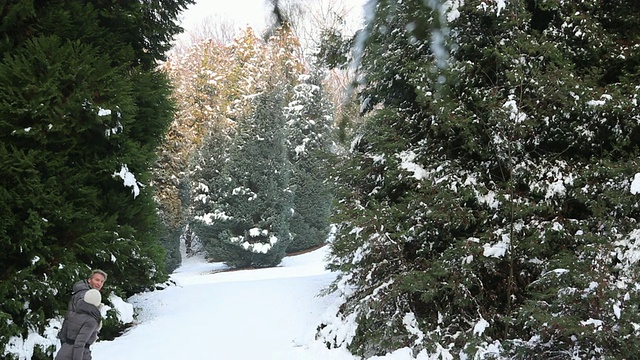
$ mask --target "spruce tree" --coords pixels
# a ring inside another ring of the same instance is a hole
[[[0,5],[0,80],[3,85],[0,89],[0,192],[2,215],[0,222],[0,298],[0,347],[4,347],[10,338],[25,338],[31,330],[41,334],[48,320],[64,312],[73,282],[88,276],[90,268],[101,268],[110,273],[104,299],[112,292],[125,296],[141,290],[166,277],[163,268],[163,252],[157,241],[159,225],[153,200],[149,169],[154,160],[154,152],[172,116],[173,107],[168,98],[170,90],[166,77],[154,69],[170,45],[169,41],[180,29],[175,23],[177,12],[193,1],[128,2],[115,5],[83,1],[26,1],[14,0]],[[35,358],[45,357],[49,349],[38,349]]]
[[[320,78],[320,74],[315,74],[305,76],[306,81],[294,87],[292,100],[285,109],[288,126],[289,157],[292,164],[292,174],[291,183],[294,196],[294,209],[290,224],[290,228],[293,238],[286,252],[294,252],[308,249],[325,243],[328,235],[332,195],[329,183],[332,138],[331,137],[331,112]]]
[[[192,166],[194,170],[191,175],[192,184],[190,191],[192,195],[189,203],[191,208],[190,228],[194,230],[194,235],[200,239],[210,261],[223,262],[227,260],[222,252],[213,250],[221,247],[218,237],[227,225],[219,221],[228,218],[226,204],[224,199],[230,194],[233,185],[228,170],[230,158],[230,151],[233,145],[233,137],[228,132],[233,130],[211,133],[204,141],[201,148],[194,157]]]
[[[266,42],[259,40],[249,28],[227,48],[207,41],[203,46],[201,66],[196,72],[197,86],[191,99],[202,99],[203,110],[195,115],[198,124],[206,124],[207,131],[203,137],[202,147],[197,150],[191,173],[192,229],[202,243],[210,259],[225,262],[232,266],[272,266],[278,264],[290,243],[289,219],[292,212],[293,189],[290,185],[290,167],[287,149],[288,123],[284,113],[285,105],[291,103],[293,91],[303,67],[295,52],[297,41],[287,27],[277,30]],[[258,245],[270,243],[271,234],[276,234],[278,243],[275,247]],[[255,254],[260,248],[269,254]],[[259,201],[247,196],[255,193]],[[254,234],[270,233],[266,238]],[[234,241],[244,245],[246,249],[240,248]]]
[[[198,214],[194,230],[203,242],[209,255],[216,259],[223,259],[230,267],[261,267],[278,265],[283,257],[290,242],[289,223],[292,205],[292,194],[289,188],[290,166],[287,157],[285,138],[285,120],[282,111],[281,96],[277,91],[256,96],[254,113],[244,119],[239,119],[231,144],[228,161],[216,177],[206,184],[206,197],[202,196],[207,203],[208,212]]]
[[[351,285],[341,309],[341,318],[358,323],[353,338],[345,338],[329,323],[320,331],[331,345],[347,344],[353,352],[367,357],[405,346],[419,352],[444,356],[486,356],[491,350],[497,358],[634,358],[640,351],[633,341],[638,335],[637,215],[637,183],[640,126],[638,106],[638,30],[638,2],[606,2],[466,1],[458,6],[427,8],[422,1],[379,1],[374,21],[369,25],[360,70],[366,79],[361,95],[370,114],[341,170],[337,217],[341,228],[332,248],[331,268],[345,272],[336,286]]]

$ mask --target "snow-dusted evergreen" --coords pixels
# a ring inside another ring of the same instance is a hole
[[[52,1],[38,2],[17,0],[3,3],[0,12],[0,163],[0,358],[9,359],[17,357],[16,350],[28,349],[38,359],[50,357],[53,345],[43,337],[57,331],[74,282],[87,277],[92,268],[101,268],[110,275],[102,296],[106,302],[141,291],[166,278],[163,250],[157,239],[161,231],[154,202],[149,170],[155,159],[155,150],[173,117],[168,78],[156,68],[171,45],[170,40],[180,29],[177,23],[178,13],[193,1],[186,0],[120,3],[77,1]],[[113,311],[104,322],[103,337],[112,336],[119,320]]]
[[[294,196],[293,212],[289,228],[294,238],[286,251],[293,252],[308,249],[325,243],[328,235],[332,195],[332,189],[329,183],[329,170],[331,162],[332,134],[332,110],[322,85],[321,74],[316,73],[312,75],[303,75],[302,82],[291,89],[293,93],[290,104],[284,109],[287,121],[288,137],[288,155],[292,168],[291,186]]]
[[[110,273],[104,298],[112,307],[100,336],[104,340],[134,321],[133,307],[120,298],[148,288],[178,265],[178,238],[202,242],[208,258],[235,267],[267,267],[279,265],[286,252],[305,249],[325,242],[331,211],[336,228],[327,265],[335,274],[317,270],[319,251],[308,258],[312,263],[282,272],[296,260],[257,272],[258,276],[296,275],[295,281],[271,281],[267,291],[243,293],[273,295],[280,286],[292,286],[313,308],[310,328],[298,329],[306,339],[273,346],[292,356],[334,356],[338,358],[449,359],[632,359],[640,357],[640,311],[639,307],[640,213],[640,5],[637,1],[497,0],[368,0],[366,28],[344,43],[339,29],[314,31],[323,43],[317,59],[333,66],[350,56],[342,52],[350,42],[359,81],[357,91],[364,119],[350,115],[354,104],[344,105],[340,121],[326,103],[322,80],[301,61],[303,52],[286,21],[264,41],[249,28],[231,44],[206,39],[162,66],[174,83],[178,116],[166,133],[172,113],[168,81],[156,66],[178,29],[173,19],[189,0],[121,3],[116,7],[78,1],[6,4],[0,16],[5,36],[0,39],[0,200],[0,345],[2,358],[50,358],[71,283],[96,266]],[[240,291],[251,271],[202,275],[228,267],[199,263],[180,279],[187,285],[217,282],[205,292],[223,299],[222,282],[236,280],[226,291]],[[201,285],[142,294],[144,306],[160,306],[146,300],[202,299]],[[283,315],[277,306],[261,307],[265,302],[302,304],[280,295],[246,303],[257,315]],[[332,123],[349,124],[339,132],[341,140],[355,132],[346,151],[329,156]],[[332,278],[334,306],[311,298],[306,291],[328,283]],[[206,312],[186,312],[179,318],[157,311],[174,324],[188,324]],[[151,181],[155,147],[164,139]],[[166,343],[189,332],[173,328]],[[157,352],[172,359],[181,347]],[[312,273],[314,279],[297,279],[300,271]],[[103,342],[105,353],[122,351]],[[246,354],[226,346],[223,354]],[[331,168],[336,187],[325,181]],[[191,336],[200,344],[207,331]],[[319,307],[331,311],[321,317]]]
[[[250,28],[230,46],[208,42],[203,43],[201,68],[195,71],[200,86],[195,87],[195,95],[184,99],[202,98],[204,111],[195,117],[207,129],[202,136],[202,146],[198,147],[191,173],[191,197],[189,207],[194,211],[189,222],[210,258],[236,267],[277,265],[285,252],[309,249],[326,241],[331,197],[330,187],[326,180],[328,176],[327,156],[331,143],[331,108],[327,102],[321,81],[304,74],[306,70],[297,54],[300,45],[286,26],[274,33],[266,42],[256,37]],[[227,62],[220,55],[225,53],[235,61]]]
[[[359,71],[364,79],[361,95],[369,118],[352,145],[350,159],[340,171],[339,205],[335,213],[339,231],[332,245],[332,268],[344,272],[334,286],[342,291],[345,300],[335,320],[325,323],[319,333],[330,346],[346,346],[365,358],[409,345],[418,358],[433,356],[452,358],[604,359],[637,357],[640,326],[638,283],[639,209],[638,200],[640,112],[638,107],[640,60],[638,28],[640,4],[633,1],[456,1],[436,2],[383,0],[375,2],[375,17],[367,29]]]
[[[207,184],[210,189],[213,184],[216,197],[201,195],[208,211],[197,216],[194,226],[195,231],[205,244],[205,248],[213,259],[221,259],[232,267],[265,266],[274,266],[280,263],[291,240],[289,229],[289,222],[292,206],[292,194],[289,188],[290,169],[285,140],[285,120],[282,111],[281,94],[276,92],[259,95],[255,98],[255,112],[246,119],[239,119],[231,145],[229,157],[219,176],[212,179],[216,182]]]

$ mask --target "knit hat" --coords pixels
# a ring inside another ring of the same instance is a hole
[[[84,301],[97,307],[101,302],[101,295],[99,291],[95,289],[90,289],[85,293],[84,297]]]

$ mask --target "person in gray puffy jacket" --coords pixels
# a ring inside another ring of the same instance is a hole
[[[55,360],[91,360],[91,355],[90,346],[96,339],[96,334],[101,322],[101,315],[98,307],[101,303],[101,296],[99,291],[95,289],[85,291],[83,299],[76,304],[75,311],[71,312],[66,320],[67,324],[65,330],[65,334],[61,334],[66,340],[62,342],[62,346],[60,350],[56,355]]]
[[[91,289],[101,290],[107,278],[107,274],[103,271],[95,268],[87,279],[78,281],[73,285],[72,292],[72,296],[68,304],[67,312],[66,312],[62,326],[58,334],[58,337],[62,343],[67,341],[66,337],[68,318],[73,314],[78,303],[81,302],[86,292]],[[93,337],[97,339],[97,330]]]

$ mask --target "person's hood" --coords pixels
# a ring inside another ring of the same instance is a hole
[[[74,294],[79,292],[81,291],[90,290],[91,288],[92,287],[88,284],[87,280],[80,280],[73,285],[73,292]]]

